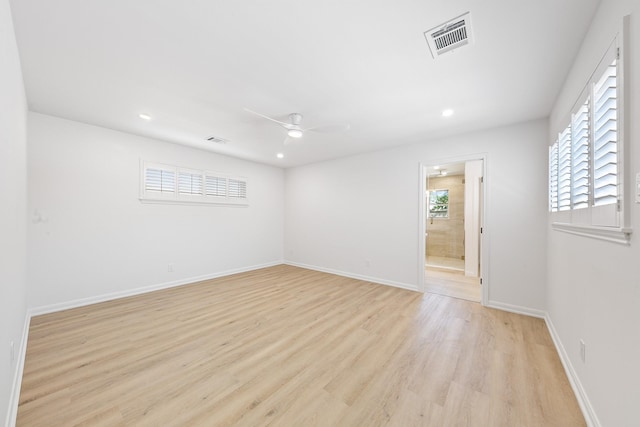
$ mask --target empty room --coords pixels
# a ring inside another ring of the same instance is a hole
[[[415,1],[161,1],[0,0],[0,259],[0,415],[7,426],[639,426],[640,327],[640,4],[637,0]]]

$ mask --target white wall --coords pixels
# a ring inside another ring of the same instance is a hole
[[[139,288],[189,280],[281,261],[283,242],[283,170],[194,149],[39,114],[29,113],[29,214],[39,213],[41,220],[28,226],[29,304],[31,308],[60,307],[74,301],[93,298],[108,294],[121,294]],[[225,172],[248,177],[250,206],[245,208],[195,205],[144,204],[139,201],[139,159],[193,168]],[[168,272],[168,263],[174,264],[174,272]]]
[[[511,126],[309,165],[287,170],[285,184],[285,259],[292,263],[357,276],[416,289],[418,285],[418,273],[423,257],[419,252],[419,163],[432,164],[452,157],[483,153],[487,154],[487,209],[485,223],[489,245],[489,303],[522,307],[536,311],[545,309],[546,235],[546,169],[547,149],[544,142],[548,133],[546,121],[541,120]]]
[[[0,405],[0,420],[7,419],[10,397],[21,346],[22,333],[26,317],[26,202],[27,198],[26,139],[26,124],[27,106],[18,53],[14,33],[9,2],[5,0],[0,0],[0,194],[2,198],[0,205]],[[11,340],[15,346],[15,358],[11,362],[9,347]]]
[[[640,243],[640,205],[631,202],[631,223],[634,233],[629,247],[549,230],[547,301],[549,316],[569,360],[601,425],[606,426],[637,426],[640,419],[638,392],[640,384]],[[631,73],[629,80],[630,110],[627,117],[631,120],[628,154],[633,177],[640,169],[640,44],[640,3],[636,0],[603,0],[550,117],[550,134],[547,146],[553,135],[566,119],[567,114],[621,25],[623,16],[631,13],[631,52],[627,59],[631,61]],[[579,338],[586,342],[586,363],[581,362],[579,352]]]

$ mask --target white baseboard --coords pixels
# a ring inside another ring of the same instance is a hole
[[[85,298],[78,299],[66,302],[32,308],[30,310],[30,316],[46,314],[112,300],[151,292],[197,282],[255,270],[283,264],[283,260],[279,260],[273,262],[214,273],[200,276],[185,278],[177,280],[144,287],[137,288]]]
[[[549,315],[546,312],[544,319],[557,351],[565,371],[582,412],[588,427],[600,427],[601,425],[577,374],[572,364]]]
[[[493,308],[505,311],[529,316],[539,318],[545,318],[545,311],[537,309],[505,303],[496,301],[490,300],[485,306],[489,308]]]
[[[20,346],[18,350],[16,367],[13,380],[5,424],[6,427],[14,427],[16,423],[17,413],[19,402],[20,393],[25,360],[29,329],[31,317],[30,313],[28,311],[25,315],[25,320],[22,333]]]
[[[391,281],[374,277],[366,276],[342,271],[311,265],[295,262],[285,260],[284,264],[307,269],[322,272],[369,282],[391,286],[414,291],[419,291],[417,286],[399,282]]]

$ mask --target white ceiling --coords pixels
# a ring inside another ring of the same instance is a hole
[[[283,167],[293,166],[547,116],[600,0],[487,0],[483,1],[401,0],[349,1],[165,0],[11,0],[30,110]],[[470,10],[475,43],[433,60],[422,32]],[[306,133],[297,143],[284,146],[285,130],[273,123],[245,112],[245,107],[282,120],[292,111],[304,114],[303,127],[350,124],[351,130],[340,133]],[[203,141],[212,134],[230,141],[224,146]],[[446,108],[456,109],[452,117],[442,118],[441,111]],[[151,122],[138,118],[139,113],[151,114]],[[277,152],[284,152],[285,159],[276,159]]]

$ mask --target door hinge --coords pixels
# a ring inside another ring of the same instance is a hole
[[[620,57],[620,47],[617,47],[616,57],[619,61]]]
[[[484,178],[482,177],[480,177],[480,182],[483,183],[484,183]]]
[[[621,201],[622,200],[618,199],[616,205],[617,203],[617,211],[620,212],[621,210]]]
[[[484,284],[483,283],[483,279],[481,277],[480,279],[480,285]]]
[[[480,227],[480,234],[483,234],[483,227]]]

